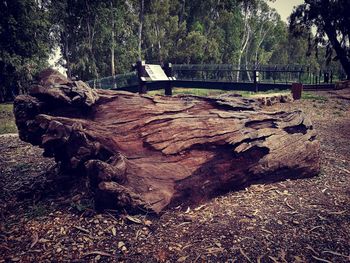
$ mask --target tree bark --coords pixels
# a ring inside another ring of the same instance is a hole
[[[249,13],[249,9],[247,5],[244,5],[244,31],[241,40],[241,46],[238,55],[237,71],[236,82],[239,82],[240,74],[241,63],[242,57],[246,49],[248,43],[250,39],[250,33],[249,16],[248,11]]]
[[[111,11],[112,15],[111,16],[111,76],[115,76],[115,40],[115,21],[114,12],[113,1],[110,2]],[[113,87],[116,88],[116,86]],[[115,86],[115,83],[114,84]]]
[[[344,70],[347,76],[347,80],[350,80],[350,61],[348,58],[347,52],[345,48],[343,48],[337,38],[337,33],[335,29],[331,24],[331,23],[326,21],[325,30],[331,44],[335,51]]]
[[[185,203],[190,204],[198,203],[231,190],[235,190],[260,180],[267,182],[290,178],[302,178],[316,175],[320,168],[320,145],[316,137],[316,133],[308,118],[300,110],[288,112],[269,112],[260,107],[258,100],[229,95],[213,98],[184,95],[171,97],[142,95],[119,91],[103,90],[92,90],[84,82],[67,80],[62,76],[56,76],[51,73],[41,74],[42,79],[38,85],[32,87],[29,95],[22,95],[17,97],[14,104],[14,111],[21,140],[43,147],[45,156],[54,157],[64,171],[71,171],[72,176],[83,175],[88,176],[91,188],[94,192],[97,208],[122,208],[131,211],[152,211],[158,213],[167,208]]]
[[[139,20],[138,37],[138,60],[141,61],[142,61],[142,33],[143,29],[144,11],[144,0],[140,0],[140,5]]]

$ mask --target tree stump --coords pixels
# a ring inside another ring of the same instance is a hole
[[[44,156],[53,157],[65,171],[69,171],[73,175],[85,175],[89,177],[90,186],[95,194],[96,206],[100,208],[122,208],[132,211],[148,210],[158,213],[167,208],[184,203],[189,204],[198,203],[231,190],[238,189],[258,181],[268,182],[291,178],[312,177],[320,171],[320,145],[310,120],[299,110],[288,112],[269,112],[261,108],[258,100],[229,95],[213,98],[184,95],[170,97],[141,95],[122,91],[94,90],[82,81],[70,81],[55,71],[45,71],[41,76],[40,82],[32,87],[29,94],[18,96],[14,103],[14,111],[20,138],[44,149]]]

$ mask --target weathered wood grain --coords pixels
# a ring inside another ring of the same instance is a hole
[[[140,95],[121,91],[91,90],[84,82],[64,81],[60,78],[59,84],[47,84],[43,81],[33,88],[29,95],[23,95],[16,98],[14,112],[21,139],[43,148],[45,157],[55,157],[61,168],[71,172],[72,176],[79,173],[88,176],[91,188],[95,193],[97,207],[124,208],[131,210],[149,210],[157,213],[168,207],[184,203],[190,204],[204,201],[212,197],[247,185],[258,180],[267,182],[290,178],[298,178],[314,176],[320,171],[320,145],[310,120],[300,111],[284,112],[268,112],[261,108],[258,100],[239,97],[231,95],[211,98],[186,95],[173,97]],[[56,73],[50,72],[48,78]]]

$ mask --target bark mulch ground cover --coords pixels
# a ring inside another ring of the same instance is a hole
[[[129,215],[123,212],[109,211],[98,213],[93,210],[92,198],[86,189],[84,179],[73,183],[62,176],[57,179],[53,172],[55,161],[41,157],[42,150],[20,141],[17,135],[0,135],[0,262],[261,262],[350,262],[350,100],[345,96],[338,96],[327,92],[309,93],[303,100],[271,106],[268,110],[298,108],[306,112],[311,118],[318,132],[322,150],[322,168],[319,176],[307,179],[285,181],[267,184],[256,184],[236,192],[232,192],[195,207],[179,207],[167,211],[158,217],[150,215]]]

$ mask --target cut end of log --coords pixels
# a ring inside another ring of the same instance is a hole
[[[54,158],[66,172],[88,176],[91,190],[95,193],[95,203],[98,208],[120,208],[135,212],[150,211],[158,213],[169,207],[184,203],[191,204],[205,201],[212,197],[250,184],[257,181],[267,182],[290,178],[302,178],[316,175],[320,168],[320,145],[310,120],[300,111],[284,112],[265,112],[259,99],[238,97],[231,95],[210,98],[185,95],[171,97],[142,95],[118,91],[94,90],[81,81],[71,81],[46,71],[45,78],[32,88],[29,94],[17,97],[14,104],[14,111],[17,125],[21,139],[43,148],[45,156]]]

